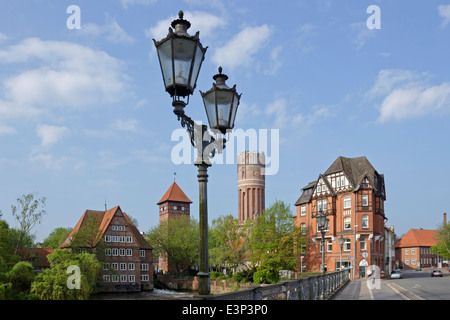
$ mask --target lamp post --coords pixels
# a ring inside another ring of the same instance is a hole
[[[200,260],[198,276],[199,280],[199,295],[206,295],[210,293],[208,246],[208,225],[207,194],[208,168],[211,164],[210,159],[214,157],[216,150],[220,153],[225,147],[225,140],[224,136],[227,131],[234,128],[234,123],[241,95],[237,94],[236,87],[230,88],[224,82],[229,78],[221,72],[223,68],[219,67],[219,73],[212,78],[216,81],[210,90],[205,93],[201,93],[210,127],[215,135],[217,140],[209,133],[206,125],[199,125],[186,115],[184,109],[189,102],[189,96],[193,94],[202,63],[207,50],[200,42],[198,31],[194,36],[190,36],[187,31],[191,25],[189,21],[183,19],[183,12],[179,11],[179,18],[173,21],[167,37],[159,41],[153,40],[157,51],[165,88],[172,98],[173,111],[184,128],[185,126],[190,136],[191,143],[197,151],[197,155],[194,165],[198,167],[199,197],[200,252]]]
[[[341,235],[338,240],[339,241],[340,249],[340,270],[342,270],[342,253],[344,242],[345,241],[342,235]]]
[[[317,219],[317,224],[318,228],[321,233],[321,237],[322,255],[322,263],[321,268],[322,273],[325,273],[324,263],[325,259],[325,241],[324,236],[325,238],[325,232],[328,228],[329,219],[326,216],[322,211],[318,211],[320,212],[314,217]]]

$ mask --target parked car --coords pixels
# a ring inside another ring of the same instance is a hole
[[[402,275],[400,270],[393,270],[390,276],[391,279],[402,279]]]
[[[433,277],[437,276],[441,277],[443,276],[442,272],[439,270],[434,270],[433,272],[432,270],[431,277]]]

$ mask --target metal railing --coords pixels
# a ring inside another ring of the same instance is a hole
[[[243,290],[227,293],[207,296],[203,299],[210,300],[295,300],[322,300],[327,299],[330,297],[349,280],[349,271],[346,270],[320,275],[311,276],[300,279],[269,285],[265,285]]]

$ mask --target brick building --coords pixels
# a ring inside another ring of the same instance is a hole
[[[265,209],[265,156],[263,152],[260,153],[244,151],[238,155],[237,167],[238,181],[238,217],[239,221],[245,221],[248,219],[253,219]]]
[[[405,269],[412,269],[434,267],[442,267],[442,263],[444,259],[436,254],[431,252],[431,247],[437,244],[437,239],[436,241],[437,230],[414,229],[410,229],[397,243],[395,247],[396,259],[397,267],[401,267]]]
[[[351,273],[356,279],[365,274],[368,266],[375,265],[384,271],[385,260],[384,251],[385,222],[384,201],[386,200],[384,176],[376,171],[366,157],[347,158],[339,156],[335,161],[323,174],[319,174],[318,179],[310,183],[302,189],[302,193],[295,204],[297,208],[297,214],[294,220],[294,224],[302,229],[307,241],[305,254],[299,256],[299,270],[304,271],[320,271],[322,259],[321,249],[321,233],[318,229],[315,217],[321,210],[329,220],[329,224],[325,234],[325,267],[328,272],[339,270],[341,266],[341,247],[338,239],[343,236],[344,242],[342,249],[342,267],[353,269]]]
[[[132,292],[148,290],[153,290],[153,256],[151,247],[125,212],[124,213],[118,205],[110,210],[102,211],[86,210],[68,237],[59,248],[71,248],[79,232],[84,228],[90,228],[91,221],[95,221],[98,228],[98,232],[94,239],[93,243],[86,244],[86,246],[98,250],[104,250],[101,273],[99,279],[98,287],[100,292]]]
[[[190,217],[190,205],[192,202],[181,189],[175,181],[173,183],[161,199],[157,204],[159,207],[159,222],[165,221],[176,218],[181,216],[185,216]],[[161,272],[165,273],[175,271],[172,267],[166,255],[160,255],[158,261],[158,268]]]

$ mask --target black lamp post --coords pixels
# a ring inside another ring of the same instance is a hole
[[[340,270],[342,270],[342,253],[343,247],[345,240],[342,235],[341,235],[338,240],[339,241],[340,249]]]
[[[234,122],[241,95],[237,94],[235,87],[229,88],[224,82],[229,78],[221,72],[223,68],[219,67],[219,73],[213,77],[216,82],[210,90],[205,93],[201,93],[210,127],[219,138],[218,141],[209,134],[206,125],[198,125],[189,117],[185,114],[184,109],[189,102],[189,96],[193,94],[202,63],[207,49],[203,47],[199,40],[199,31],[194,36],[190,36],[187,31],[191,25],[189,21],[183,19],[183,12],[179,11],[179,18],[173,21],[167,37],[159,41],[153,40],[158,53],[165,89],[173,99],[174,112],[183,127],[185,127],[190,135],[191,143],[197,151],[197,157],[194,163],[198,168],[199,194],[200,253],[200,262],[198,275],[199,279],[199,295],[208,295],[210,291],[208,252],[208,223],[207,200],[207,184],[208,178],[207,169],[211,164],[210,159],[214,157],[216,151],[221,152],[225,147],[225,132],[234,127]],[[182,100],[187,97],[187,101]]]
[[[325,270],[324,268],[325,250],[325,242],[324,235],[325,237],[325,232],[328,228],[329,219],[326,216],[321,210],[315,217],[316,219],[318,228],[321,233],[321,237],[322,255],[322,265],[321,269],[323,274]]]

